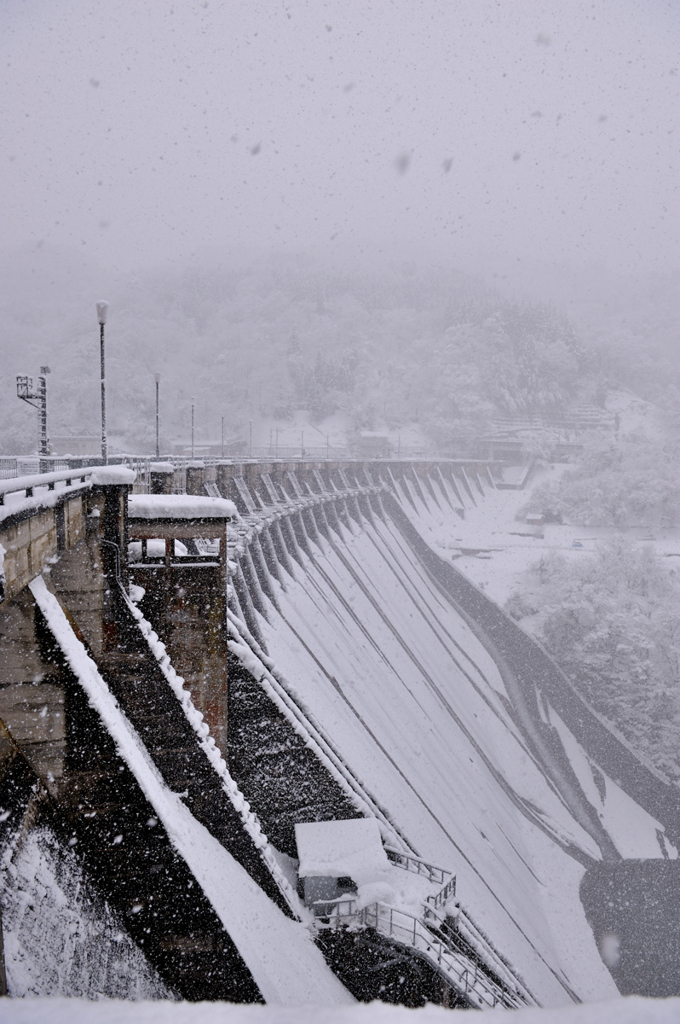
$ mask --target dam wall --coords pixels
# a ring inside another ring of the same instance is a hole
[[[431,551],[418,529],[430,516],[453,526],[502,482],[496,464],[479,462],[379,462],[217,464],[213,472],[193,465],[185,496],[168,494],[168,474],[160,474],[151,496],[131,492],[132,481],[90,474],[5,502],[0,530],[5,556],[5,598],[0,604],[0,713],[6,736],[6,767],[0,789],[11,805],[10,846],[31,815],[9,782],[18,764],[40,791],[38,821],[51,810],[89,883],[103,896],[158,982],[189,998],[270,999],[285,977],[270,937],[303,920],[318,937],[307,956],[306,985],[336,1003],[351,997],[334,972],[357,998],[467,1005],[554,1005],[616,993],[579,900],[579,885],[591,865],[675,855],[676,795],[661,779],[650,780],[629,750],[629,777],[614,771],[612,754],[600,758],[587,706],[573,712],[551,660],[528,637],[506,640],[494,604]],[[375,972],[351,968],[358,952],[346,948],[346,926],[312,925],[296,891],[295,823],[373,817],[393,863],[441,866],[456,876],[455,903],[440,918],[412,902],[408,887],[395,882],[386,905],[414,915],[413,941],[394,968],[394,934],[382,934],[380,913],[373,916]],[[233,879],[233,896],[213,890],[211,876],[161,814],[177,799],[177,818],[203,830]],[[145,751],[142,769],[113,738],[113,722],[96,709],[70,656],[79,643],[95,669],[91,682],[123,714],[126,742]],[[254,950],[237,909],[246,890],[270,922]],[[178,886],[191,901],[171,926],[172,894]],[[131,885],[116,888],[115,880],[132,860]]]

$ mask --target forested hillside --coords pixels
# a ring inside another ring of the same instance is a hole
[[[556,551],[544,557],[527,574],[524,587],[508,601],[508,611],[519,620],[531,615],[527,622],[592,706],[623,733],[634,748],[671,779],[680,778],[680,662],[678,656],[680,589],[674,558],[663,558],[651,543],[638,545],[621,533],[603,540],[592,553],[572,561]]]
[[[0,347],[2,355],[0,434],[5,453],[35,450],[34,414],[14,397],[14,375],[21,372],[37,373],[40,364],[50,363],[50,431],[52,435],[99,433],[98,331],[93,302],[102,295],[112,303],[106,338],[111,432],[115,443],[127,450],[149,448],[154,434],[154,372],[161,372],[163,444],[188,440],[191,398],[197,395],[197,442],[218,439],[223,415],[228,434],[246,434],[249,419],[290,417],[294,409],[307,409],[312,423],[337,412],[348,429],[397,429],[416,422],[435,445],[446,445],[452,437],[485,429],[493,416],[560,413],[573,400],[601,403],[608,383],[633,376],[630,338],[612,361],[612,330],[602,337],[574,325],[553,306],[509,298],[472,275],[386,264],[380,272],[332,270],[309,258],[293,257],[228,266],[215,261],[171,274],[148,273],[129,278],[106,290],[106,275],[67,252],[22,252],[5,261]],[[24,283],[30,266],[37,290],[27,293]],[[657,351],[662,349],[668,330],[656,334]]]

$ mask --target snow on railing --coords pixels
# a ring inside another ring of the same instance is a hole
[[[55,491],[57,483],[64,483],[64,487],[71,487],[74,480],[81,483],[88,482],[92,474],[99,467],[88,467],[74,470],[68,469],[47,473],[10,478],[0,479],[0,505],[5,504],[5,495],[23,493],[21,497],[32,498],[36,489],[40,490]]]
[[[379,934],[413,950],[427,960],[460,990],[472,1004],[480,1009],[501,1006],[508,1008],[521,1008],[532,1001],[513,985],[501,986],[488,977],[479,965],[432,934],[422,922],[406,912],[380,902],[376,902],[359,909],[355,899],[342,897],[336,900],[315,902],[312,907],[321,927],[337,930],[347,925],[357,928],[372,928]]]
[[[445,883],[441,890],[435,894],[427,897],[427,904],[434,910],[439,910],[445,907],[448,902],[456,895],[456,878],[454,875]]]
[[[197,737],[199,744],[220,780],[224,791],[240,818],[243,825],[293,913],[299,919],[305,921],[307,914],[297,894],[284,874],[257,817],[236,784],[202,714],[195,706],[190,692],[185,686],[185,680],[177,674],[171,662],[166,648],[150,624],[143,616],[119,581],[120,589],[126,605],[148,645],[173,693],[179,702],[187,720]]]
[[[396,866],[425,877],[437,884],[444,885],[452,877],[452,872],[433,865],[415,856],[393,848],[389,846],[385,846],[388,859]],[[454,892],[455,890],[455,878],[454,880]]]

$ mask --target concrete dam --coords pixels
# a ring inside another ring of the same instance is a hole
[[[144,481],[128,468],[89,466],[0,482],[0,813],[2,961],[0,983],[10,995],[51,994],[332,1005],[365,1000],[478,1008],[560,1005],[645,989],[647,975],[619,895],[635,887],[662,894],[676,885],[680,793],[589,708],[545,651],[426,541],[430,525],[453,523],[504,482],[499,462],[494,461],[225,463],[188,466],[183,494],[173,493],[174,466],[153,462]],[[677,992],[677,950],[670,929],[667,970],[656,967],[656,996]]]

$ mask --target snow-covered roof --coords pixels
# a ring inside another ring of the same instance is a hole
[[[135,519],[215,519],[234,518],[238,515],[234,503],[226,499],[189,495],[161,495],[135,494],[129,496],[128,509],[129,517]]]
[[[295,825],[300,877],[350,877],[359,886],[383,876],[389,864],[382,842],[377,820],[372,817],[347,820],[301,823]]]
[[[153,473],[167,474],[174,473],[175,468],[173,464],[169,462],[154,462],[150,464],[150,472]]]
[[[100,466],[92,471],[90,479],[93,485],[113,485],[132,484],[136,478],[136,472],[124,466]],[[74,469],[74,476],[78,475],[80,471]]]

